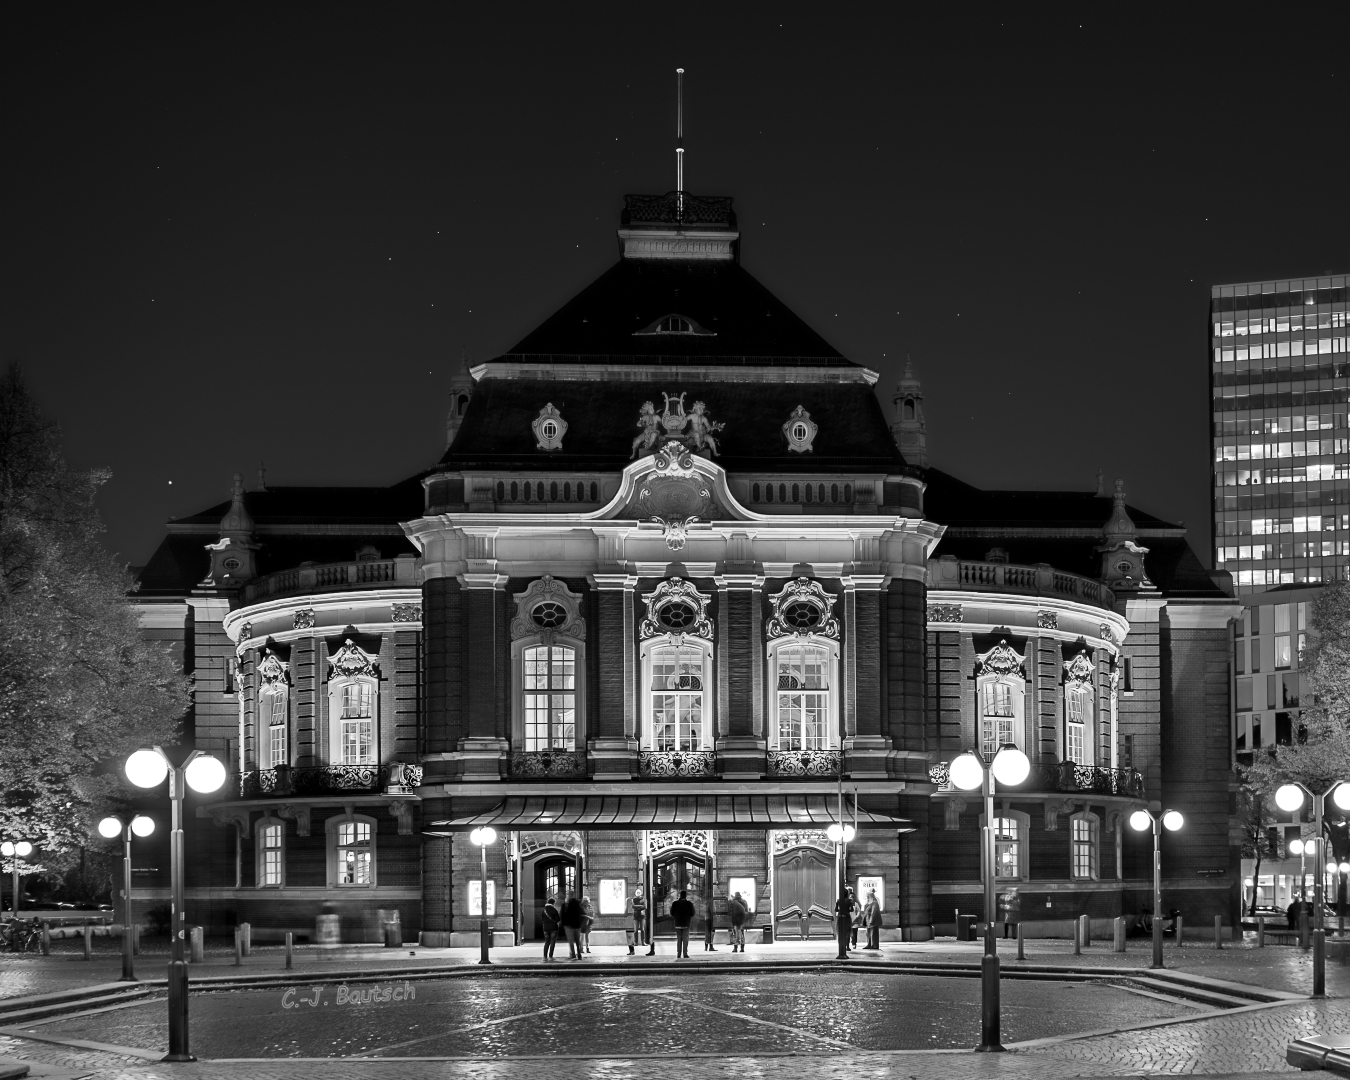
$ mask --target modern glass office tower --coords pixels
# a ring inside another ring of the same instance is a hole
[[[1350,430],[1346,429],[1350,398],[1350,367],[1347,363],[1347,275],[1214,286],[1211,301],[1211,372],[1213,407],[1214,517],[1215,568],[1231,571],[1238,592],[1249,593],[1281,584],[1328,581],[1350,576]]]

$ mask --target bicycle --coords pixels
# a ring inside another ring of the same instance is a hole
[[[12,918],[0,923],[0,948],[13,952],[33,952],[40,951],[42,942],[42,929],[40,919],[25,920]]]

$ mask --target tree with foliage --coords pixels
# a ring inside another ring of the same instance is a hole
[[[1268,793],[1252,785],[1246,775],[1239,775],[1238,818],[1242,832],[1241,857],[1255,861],[1252,877],[1254,883],[1248,913],[1254,915],[1258,898],[1261,863],[1264,859],[1277,860],[1281,857],[1281,845],[1276,828],[1278,824],[1273,801]]]
[[[56,425],[43,417],[17,366],[0,375],[0,797],[0,833],[30,839],[45,858],[84,844],[92,818],[104,809],[121,784],[106,764],[147,743],[173,741],[188,703],[188,686],[180,664],[166,647],[141,640],[137,614],[127,595],[135,588],[132,576],[101,544],[102,525],[95,504],[96,493],[109,477],[108,471],[76,472],[63,459]]]

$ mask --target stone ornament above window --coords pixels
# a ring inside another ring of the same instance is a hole
[[[250,622],[245,622],[242,626],[239,639],[241,643],[250,640],[253,636],[253,624]]]
[[[551,402],[541,409],[537,418],[530,423],[537,440],[538,448],[544,450],[557,450],[562,448],[562,440],[569,426]]]
[[[1099,635],[1103,640],[1110,641],[1114,641],[1114,634],[1110,625],[1105,623],[1099,623]]]
[[[651,453],[659,442],[678,441],[691,453],[704,454],[710,457],[720,455],[715,433],[723,429],[725,425],[712,420],[703,401],[695,401],[687,413],[685,409],[686,391],[675,395],[663,391],[664,411],[658,416],[651,401],[643,402],[636,426],[642,431],[632,442],[630,459],[636,458],[639,453]]]
[[[293,618],[293,629],[300,630],[313,628],[315,624],[315,614],[313,609],[305,609],[294,612]]]
[[[1058,629],[1058,617],[1057,612],[1051,611],[1038,611],[1037,616],[1037,626],[1042,629]]]
[[[1080,650],[1076,656],[1064,663],[1065,681],[1065,686],[1090,686],[1093,680],[1094,670],[1093,662],[1085,650]]]
[[[837,598],[817,582],[805,577],[800,577],[787,583],[783,590],[769,598],[774,612],[766,630],[770,639],[787,636],[805,637],[809,635],[839,639],[839,621],[832,617],[832,610]]]
[[[772,831],[774,855],[779,855],[798,847],[808,846],[833,854],[836,847],[824,830],[792,829]]]
[[[1015,675],[1025,680],[1026,676],[1025,657],[1019,653],[1003,639],[992,649],[976,657],[975,672],[976,676],[987,675],[996,675],[1000,676]]]
[[[671,577],[662,581],[653,592],[642,597],[648,614],[639,627],[640,640],[669,635],[677,641],[687,635],[711,641],[713,637],[713,628],[706,611],[712,596],[699,593],[693,584],[679,577]]]
[[[357,677],[377,677],[378,659],[360,648],[349,637],[334,655],[329,658],[330,677],[352,678]]]
[[[927,622],[932,623],[961,623],[963,619],[962,605],[948,605],[936,604],[927,606]]]
[[[257,671],[260,682],[266,686],[271,686],[279,683],[286,684],[288,665],[280,660],[271,650],[267,650],[265,655],[258,665]]]
[[[418,604],[396,604],[392,604],[392,621],[396,623],[419,623],[422,618],[422,606]]]
[[[819,427],[812,421],[808,412],[799,404],[782,427],[783,432],[787,439],[791,451],[802,453],[812,452],[814,439]]]
[[[516,598],[516,613],[510,625],[511,640],[537,636],[546,645],[551,645],[555,634],[584,641],[586,634],[586,624],[581,612],[581,597],[571,592],[565,584],[548,575],[544,575],[529,584]]]
[[[671,831],[650,831],[646,833],[646,846],[648,855],[654,855],[666,850],[675,849],[684,849],[707,854],[710,849],[709,833],[702,830],[673,830]]]

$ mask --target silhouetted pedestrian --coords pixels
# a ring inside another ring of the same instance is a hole
[[[675,930],[677,949],[677,958],[688,958],[688,951],[690,927],[695,911],[693,903],[687,900],[687,890],[681,890],[678,899],[671,904],[670,911]]]
[[[548,896],[542,912],[542,919],[544,935],[544,959],[552,961],[561,923],[561,913],[556,905],[554,896]]]
[[[728,913],[730,925],[730,941],[734,952],[745,952],[745,935],[744,926],[748,913],[748,908],[742,897],[740,892],[736,892],[728,903]]]
[[[575,893],[571,893],[562,909],[562,926],[569,945],[569,959],[580,960],[582,955],[581,942],[581,930],[584,918],[580,902],[577,898]]]

